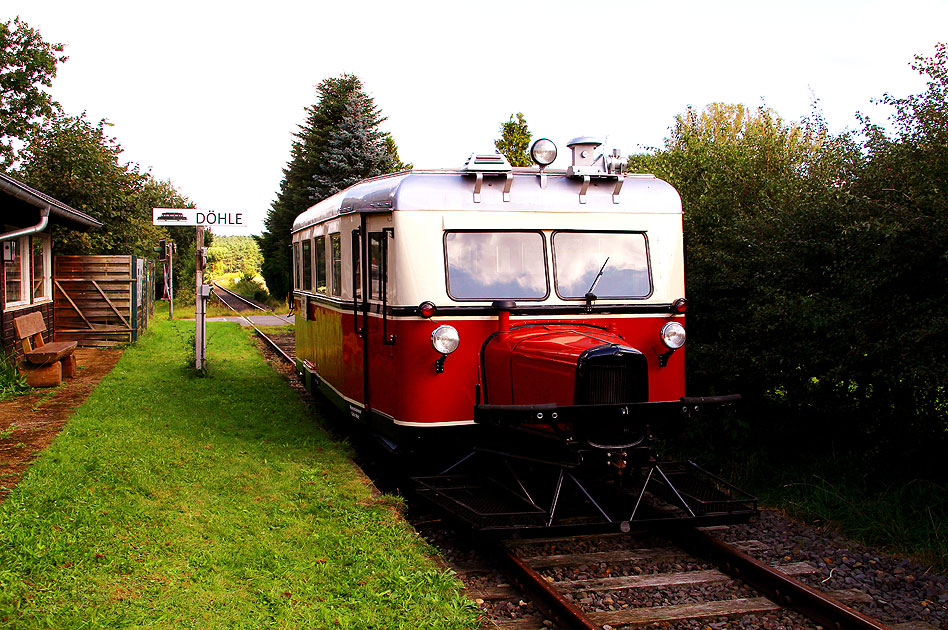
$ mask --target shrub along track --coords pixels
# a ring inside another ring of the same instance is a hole
[[[51,443],[76,408],[82,404],[105,375],[109,373],[122,355],[122,349],[100,349],[80,348],[75,351],[78,367],[75,378],[65,380],[59,387],[47,389],[35,389],[30,393],[0,402],[0,502],[4,499],[20,480],[34,458]]]

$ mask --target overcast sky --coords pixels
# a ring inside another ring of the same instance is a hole
[[[914,54],[932,55],[935,42],[948,40],[948,0],[811,1],[541,2],[357,1],[261,2],[42,0],[2,0],[0,20],[21,17],[49,41],[64,43],[69,60],[60,66],[51,92],[68,113],[108,119],[129,161],[172,183],[200,208],[244,211],[250,219],[246,233],[258,233],[279,187],[294,131],[305,119],[304,107],[316,103],[315,84],[346,72],[358,75],[388,119],[382,127],[393,134],[403,160],[419,167],[459,167],[473,151],[491,151],[500,126],[514,112],[523,111],[534,137],[550,137],[566,155],[565,141],[580,135],[601,135],[625,154],[661,144],[677,113],[717,101],[771,106],[787,120],[807,116],[815,96],[834,131],[856,127],[854,114],[861,110],[880,122],[890,113],[870,103],[887,92],[899,96],[922,91],[924,82],[910,67]]]

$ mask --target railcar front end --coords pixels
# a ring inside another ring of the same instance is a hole
[[[684,389],[685,298],[680,197],[672,187],[650,175],[625,175],[616,159],[596,153],[599,143],[584,137],[571,142],[573,165],[565,171],[511,168],[501,156],[472,156],[463,169],[411,172],[368,180],[319,203],[299,216],[292,230],[298,369],[309,389],[323,393],[358,424],[378,433],[390,446],[426,463],[456,453],[459,461],[437,475],[417,476],[420,492],[480,528],[546,528],[589,517],[611,526],[668,519],[715,520],[745,517],[756,510],[755,500],[690,464],[661,464],[649,444],[651,432],[707,405],[730,403],[733,398],[688,399]],[[662,508],[646,514],[645,497],[661,498]]]

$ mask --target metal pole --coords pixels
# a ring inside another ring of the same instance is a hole
[[[204,238],[204,226],[197,226],[196,230],[195,289],[196,328],[195,343],[195,366],[197,370],[202,370],[205,366],[206,347],[205,340],[205,302],[203,294],[203,281],[202,254]]]
[[[168,294],[169,308],[169,320],[173,320],[173,265],[172,254],[174,247],[170,245],[166,245],[167,249],[167,262],[165,263],[167,268],[166,275],[167,282],[166,283],[166,290]]]

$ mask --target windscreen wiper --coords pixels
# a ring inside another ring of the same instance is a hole
[[[587,309],[590,309],[593,301],[597,299],[597,297],[593,291],[602,277],[605,268],[610,258],[608,255],[585,295]]]

